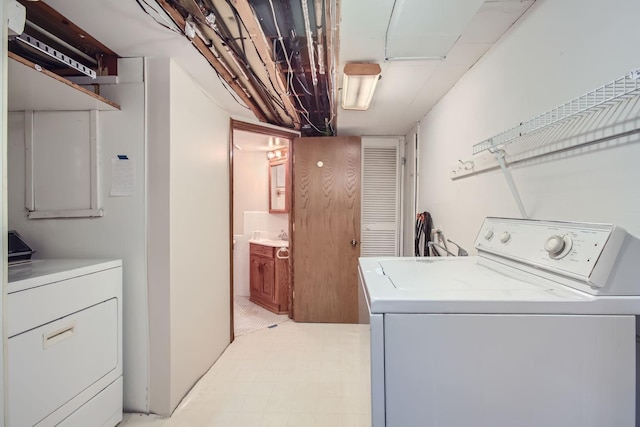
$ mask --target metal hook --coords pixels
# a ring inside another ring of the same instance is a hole
[[[473,170],[474,168],[474,162],[470,160],[466,161],[463,162],[462,160],[458,159],[458,161],[462,166],[464,169],[465,170]]]

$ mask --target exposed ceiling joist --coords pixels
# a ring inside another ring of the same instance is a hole
[[[284,105],[287,112],[295,124],[295,129],[300,129],[300,117],[290,97],[286,92],[286,87],[282,77],[282,72],[273,60],[273,54],[259,23],[247,0],[232,0],[232,3],[236,8],[248,31],[252,41],[265,66],[267,72],[269,73],[271,80],[276,82],[279,90],[278,94]]]
[[[331,43],[327,43],[327,33],[334,37],[335,31],[325,31],[326,26],[333,29],[335,25],[326,21],[325,0],[199,0],[158,0],[158,4],[170,15],[177,25],[191,39],[193,44],[207,59],[233,91],[246,103],[261,121],[289,128],[299,129],[306,136],[331,135],[335,133],[334,84],[333,58],[327,58],[328,52],[333,52]]]
[[[261,108],[257,104],[254,99],[249,96],[245,89],[241,87],[231,74],[228,69],[210,50],[203,40],[198,37],[193,37],[192,43],[214,68],[218,74],[232,89],[241,100],[247,105],[260,121],[268,121],[266,116]],[[180,28],[186,28],[186,20],[180,12],[165,0],[156,0],[160,6],[164,9]]]

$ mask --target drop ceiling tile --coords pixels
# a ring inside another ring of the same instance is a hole
[[[379,36],[377,37],[354,37],[350,39],[348,44],[344,44],[340,46],[339,59],[342,64],[349,62],[359,61],[366,62],[382,62],[384,59],[384,37]]]
[[[443,65],[436,70],[429,81],[417,92],[411,101],[409,106],[411,111],[419,111],[423,113],[420,119],[430,111],[433,107],[457,82],[468,70],[468,66],[443,63]]]
[[[393,0],[345,0],[340,3],[340,11],[341,17],[339,25],[340,36],[348,38],[369,35],[375,35],[384,34],[386,31],[394,2]]]
[[[533,4],[534,0],[527,0],[523,1],[487,1],[482,6],[463,33],[460,39],[460,43],[495,43],[520,17]]]
[[[412,35],[408,36],[397,36],[391,37],[388,41],[386,52],[386,57],[390,60],[396,59],[419,58],[444,58],[458,39],[459,35],[432,35],[421,37]]]
[[[458,0],[454,1],[436,0],[396,0],[387,35],[386,57],[390,58],[395,57],[438,57],[444,56],[462,33],[482,4],[483,0]]]
[[[458,42],[449,52],[445,61],[447,65],[456,66],[464,66],[468,69],[480,59],[488,50],[492,45],[492,43],[462,43]]]

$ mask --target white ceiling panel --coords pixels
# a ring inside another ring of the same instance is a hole
[[[339,29],[341,37],[345,37],[349,38],[356,37],[377,36],[384,35],[386,31],[393,6],[393,0],[344,0],[339,2],[340,6],[340,22]]]
[[[431,35],[423,37],[411,36],[396,36],[388,38],[386,53],[386,59],[390,60],[423,59],[431,59],[444,58],[458,39],[460,35]]]
[[[396,0],[389,25],[387,36],[386,58],[421,58],[444,57],[462,33],[474,16],[482,4],[484,0]]]
[[[349,40],[352,41],[348,44],[341,45],[340,52],[340,58],[342,63],[355,62],[380,62],[384,61],[384,36],[379,36],[377,37],[354,37]]]
[[[533,0],[524,0],[522,1],[488,1],[483,4],[478,12],[464,32],[458,43],[495,43],[522,15],[533,3]]]
[[[402,99],[411,99],[431,77],[442,63],[442,61],[437,60],[433,61],[405,62],[388,62],[383,65],[383,70],[379,84],[374,98],[374,102],[379,99],[382,103],[388,102],[393,103],[398,107],[398,97],[402,96]]]
[[[443,60],[384,61],[386,25],[380,23],[386,20],[388,25],[394,0],[376,1],[375,5],[359,0],[344,0],[340,3],[343,10],[340,31],[340,54],[337,81],[340,88],[342,70],[345,62],[368,61],[379,62],[382,67],[382,79],[379,83],[371,108],[367,111],[345,111],[338,107],[337,129],[340,135],[385,135],[404,134],[418,121],[422,119],[428,112],[522,15],[534,1],[507,0],[503,1],[486,0],[395,0],[396,8],[390,30],[398,43],[394,52],[400,56],[432,56],[426,51],[432,49],[447,53]],[[447,47],[446,36],[454,37],[452,46]],[[371,18],[378,9],[378,17]]]
[[[491,43],[461,43],[459,42],[451,49],[447,56],[446,61],[447,65],[453,65],[464,66],[468,69],[480,59],[493,44]]]
[[[443,63],[443,65],[434,72],[433,76],[415,96],[410,105],[410,111],[423,111],[423,116],[448,92],[467,71],[469,67],[465,66]]]

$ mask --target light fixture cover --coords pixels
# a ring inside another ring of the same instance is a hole
[[[375,89],[381,73],[381,68],[379,64],[373,63],[351,63],[345,65],[344,71],[342,91],[342,108],[346,110],[367,110],[371,103]]]

